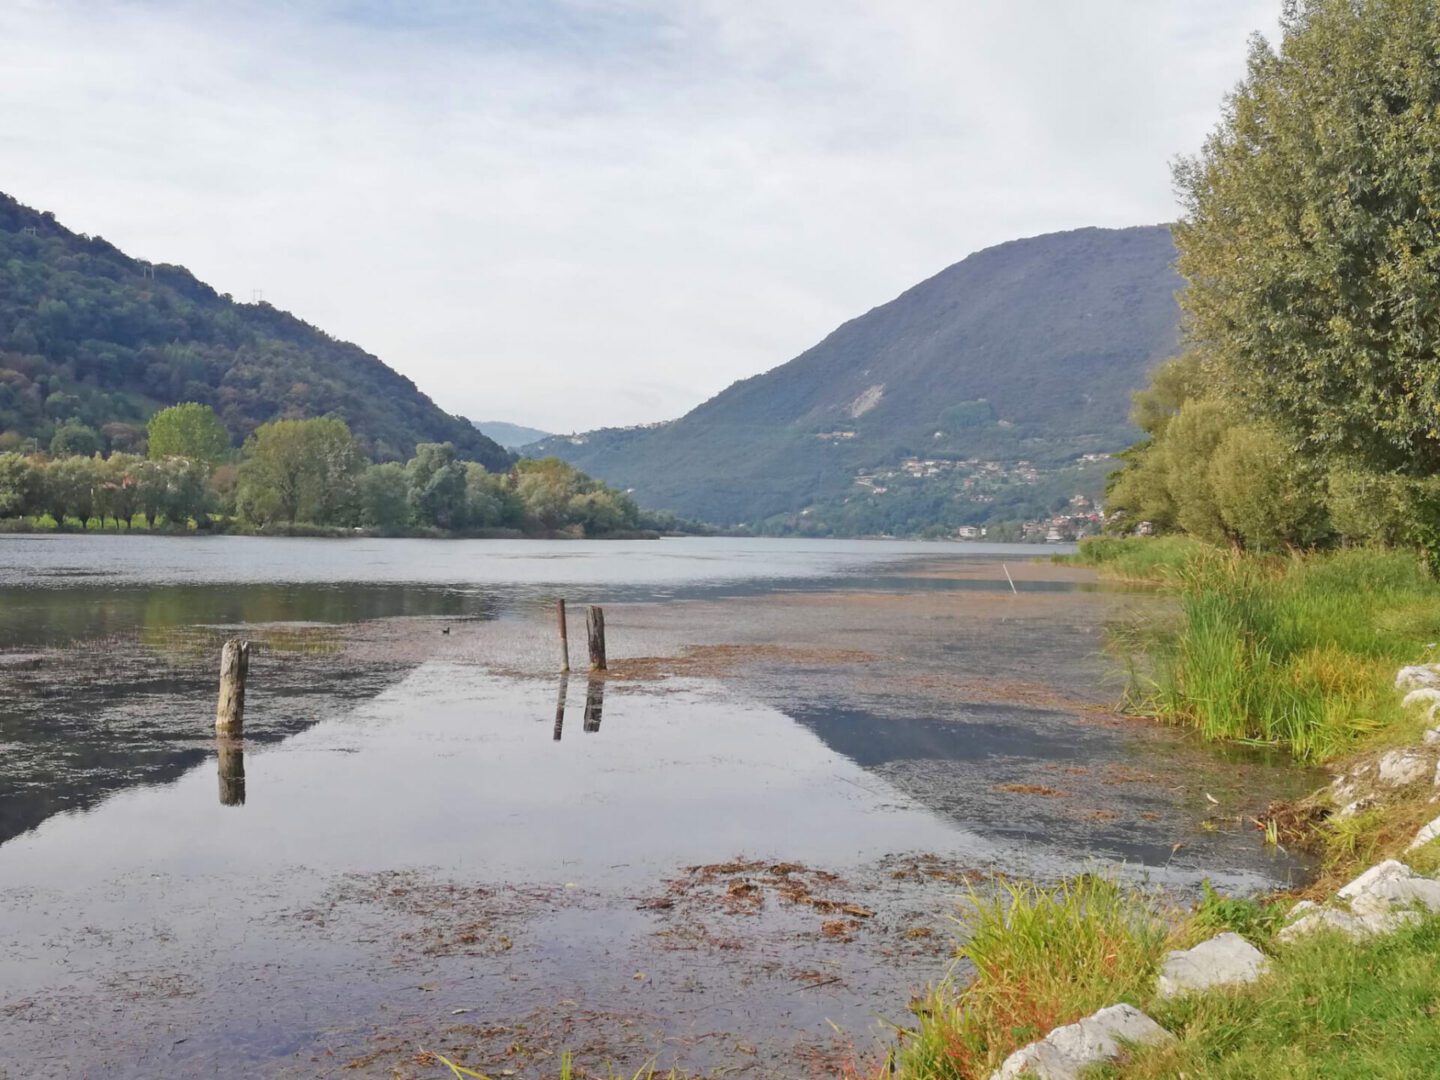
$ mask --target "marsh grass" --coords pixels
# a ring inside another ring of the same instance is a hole
[[[1136,1001],[1148,993],[1163,955],[1171,942],[1171,930],[1143,894],[1089,874],[1052,888],[1000,881],[992,894],[970,893],[963,923],[969,936],[957,954],[974,966],[974,978],[963,988],[949,981],[931,989],[915,1006],[917,1026],[903,1033],[894,1065],[906,1080],[950,1080],[987,1076],[1010,1052],[1055,1028],[1119,1000]]]
[[[1212,550],[1210,546],[1184,535],[1168,535],[1157,537],[1134,538],[1092,537],[1081,541],[1077,552],[1073,555],[1056,557],[1056,561],[1104,569],[1109,576],[1146,581],[1161,580],[1180,571],[1195,558]]]
[[[1120,648],[1142,650],[1147,661],[1131,685],[1130,707],[1197,729],[1205,739],[1249,742],[1285,747],[1300,759],[1316,762],[1332,759],[1387,731],[1411,733],[1392,685],[1395,668],[1424,658],[1427,645],[1440,637],[1440,590],[1413,553],[1357,549],[1282,558],[1248,556],[1173,538],[1088,543],[1081,551],[1087,561],[1123,575],[1144,572],[1175,594],[1180,614],[1175,626],[1134,628],[1116,637]]]
[[[1285,901],[1225,896],[1216,892],[1207,880],[1202,887],[1202,899],[1181,933],[1187,944],[1195,944],[1221,933],[1232,932],[1240,935],[1262,950],[1268,952],[1273,950],[1275,935],[1283,925],[1291,903]]]

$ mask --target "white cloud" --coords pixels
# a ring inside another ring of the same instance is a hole
[[[839,324],[978,248],[1019,236],[1078,226],[1153,223],[1174,215],[1167,161],[1197,147],[1243,67],[1245,34],[1274,26],[1275,0],[1011,0],[588,0],[311,4],[8,0],[0,9],[5,75],[0,81],[1,188],[141,257],[180,263],[241,300],[261,288],[266,299],[377,353],[452,411],[564,430],[676,416],[732,381],[781,363]]]

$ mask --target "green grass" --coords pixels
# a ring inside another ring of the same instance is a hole
[[[1215,892],[1208,881],[1203,884],[1203,896],[1193,916],[1189,919],[1184,936],[1198,942],[1225,932],[1233,932],[1245,938],[1266,953],[1273,950],[1274,936],[1282,926],[1291,904],[1287,901],[1275,901],[1263,899],[1227,897]]]
[[[917,1025],[903,1035],[889,1062],[869,1075],[904,1080],[966,1080],[987,1077],[1014,1049],[1110,1004],[1125,1001],[1139,1006],[1178,1037],[1174,1046],[1142,1051],[1094,1075],[1124,1080],[1278,1077],[1434,1077],[1440,1068],[1440,916],[1432,916],[1388,936],[1357,942],[1322,933],[1276,949],[1273,938],[1289,902],[1224,898],[1209,890],[1192,914],[1158,912],[1146,896],[1089,876],[1056,889],[1010,884],[994,899],[976,900],[970,940],[959,951],[977,967],[973,982],[964,988],[942,983],[916,1004]],[[1165,953],[1229,930],[1245,936],[1271,955],[1271,972],[1254,986],[1165,1001],[1154,998],[1155,976]]]
[[[1162,580],[1183,570],[1193,559],[1214,550],[1207,545],[1183,535],[1169,535],[1157,537],[1134,538],[1094,537],[1081,540],[1077,554],[1056,557],[1058,561],[1103,569],[1107,575],[1125,578]]]
[[[1197,729],[1206,739],[1244,741],[1284,747],[1303,760],[1322,762],[1354,750],[1360,741],[1383,732],[1412,736],[1413,719],[1402,711],[1392,685],[1396,668],[1426,658],[1428,645],[1440,638],[1440,589],[1412,552],[1354,549],[1283,558],[1247,556],[1172,537],[1141,540],[1099,540],[1085,545],[1082,556],[1108,573],[1159,580],[1177,599],[1179,619],[1177,626],[1122,630],[1117,638],[1146,656],[1145,675],[1133,680],[1131,708]]]
[[[1440,919],[1432,917],[1396,933],[1356,945],[1332,935],[1318,935],[1287,947],[1272,958],[1272,974],[1260,982],[1239,992],[1215,993],[1151,1006],[1151,1015],[1180,1038],[1173,1047],[1139,1052],[1125,1064],[1113,1066],[1097,1075],[1128,1080],[1156,1080],[1183,1076],[1195,1080],[1249,1080],[1255,1076],[1347,1080],[1358,1077],[1429,1078],[1440,1074]]]
[[[954,1080],[987,1076],[1010,1052],[1057,1027],[1119,1000],[1136,1001],[1149,992],[1161,959],[1172,940],[1170,929],[1142,895],[1105,879],[1087,875],[1053,888],[999,881],[994,895],[971,894],[964,923],[969,935],[957,954],[975,967],[974,979],[963,988],[950,981],[930,990],[915,1006],[917,1025],[903,1034],[894,1061],[898,1074],[908,1080]]]

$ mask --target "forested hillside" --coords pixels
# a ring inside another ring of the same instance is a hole
[[[1081,489],[1097,495],[1107,466],[1095,456],[1120,450],[1135,438],[1127,417],[1129,397],[1157,362],[1174,352],[1177,329],[1175,252],[1168,228],[1156,226],[1118,230],[1086,229],[1010,242],[975,254],[837,330],[791,362],[731,387],[675,422],[639,429],[612,429],[546,440],[535,452],[558,454],[590,473],[633,491],[642,503],[726,524],[805,514],[807,531],[857,532],[914,531],[930,523],[950,525],[1042,515]]]
[[[182,267],[148,264],[132,259],[101,238],[72,233],[53,219],[0,193],[0,441],[20,446],[34,438],[43,448],[68,420],[95,429],[101,450],[137,450],[147,417],[158,408],[186,400],[213,406],[237,445],[259,425],[273,419],[333,415],[346,421],[366,454],[380,461],[410,458],[419,442],[451,442],[462,456],[493,469],[506,467],[511,456],[462,418],[445,413],[410,381],[361,348],[337,339],[266,303],[239,304],[200,281]]]

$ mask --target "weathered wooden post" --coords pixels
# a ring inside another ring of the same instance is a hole
[[[587,681],[587,693],[584,711],[583,731],[588,732],[598,732],[601,725],[603,706],[604,680],[592,678]]]
[[[224,645],[222,650],[219,693],[216,717],[217,734],[238,738],[243,732],[244,700],[250,642],[231,638]]]
[[[568,678],[563,675],[560,682],[556,708],[556,712],[553,733],[553,741],[561,741],[563,727],[568,685]]]
[[[606,657],[604,615],[603,608],[596,606],[589,606],[587,613],[587,633],[590,667],[590,671],[603,671],[607,670]]]
[[[568,629],[566,611],[566,601],[562,598],[557,601],[557,612],[562,659],[561,672],[567,674],[570,670],[570,666],[568,646]]]
[[[222,736],[217,739],[217,749],[220,804],[226,806],[236,806],[245,805],[246,793],[243,741]]]

